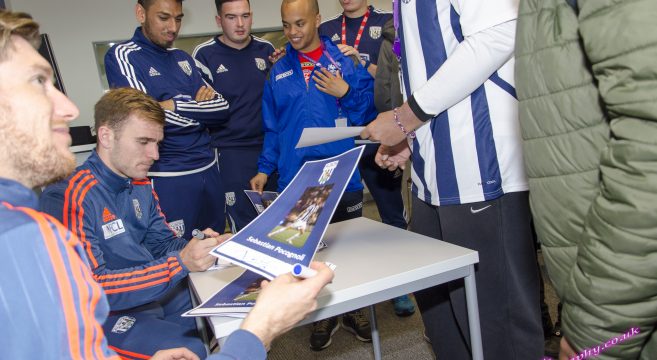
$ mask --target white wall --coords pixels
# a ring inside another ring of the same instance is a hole
[[[21,11],[29,13],[41,24],[41,31],[49,34],[68,95],[80,107],[80,118],[74,122],[72,126],[93,125],[93,106],[102,93],[92,42],[126,39],[131,37],[137,24],[134,15],[135,0],[6,0],[7,7],[13,11]],[[185,15],[181,35],[212,33],[217,31],[214,16],[216,12],[213,0],[186,0],[183,5]],[[280,27],[280,0],[251,0],[251,5],[254,11],[254,29]],[[340,12],[341,9],[337,0],[319,0],[321,15],[326,18]],[[391,10],[391,0],[375,0],[369,2],[380,8]]]

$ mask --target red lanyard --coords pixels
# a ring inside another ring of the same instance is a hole
[[[368,7],[367,11],[364,16],[360,25],[353,47],[357,50],[364,30],[370,14],[370,11]],[[341,41],[343,45],[347,45],[346,36],[346,17],[347,16],[343,15],[342,20],[342,36]]]

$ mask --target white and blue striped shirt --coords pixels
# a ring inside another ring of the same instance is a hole
[[[401,20],[399,35],[402,41],[402,66],[405,94],[413,94],[414,99],[424,112],[438,115],[417,130],[417,137],[412,144],[412,168],[413,192],[419,199],[437,206],[469,203],[492,200],[508,192],[526,191],[528,187],[524,169],[517,111],[517,101],[514,88],[512,51],[518,0],[400,0]],[[497,41],[498,34],[487,30],[501,25],[504,41]],[[477,76],[479,80],[470,88],[462,84]]]

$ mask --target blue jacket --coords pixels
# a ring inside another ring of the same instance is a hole
[[[176,49],[164,49],[154,44],[143,35],[139,26],[130,41],[115,45],[105,54],[105,66],[108,82],[111,88],[130,87],[138,89],[148,94],[158,101],[173,100],[175,105],[175,111],[166,111],[165,137],[160,147],[160,158],[151,168],[151,173],[166,172],[179,172],[199,169],[213,162],[216,156],[210,147],[210,137],[206,126],[221,124],[228,118],[228,102],[220,95],[211,101],[195,102],[195,96],[201,86],[207,85],[202,78],[193,58],[182,50]]]
[[[359,55],[364,60],[369,60],[372,64],[377,64],[380,50],[383,39],[383,32],[384,26],[392,17],[392,13],[388,12],[369,6],[370,14],[366,25],[364,28],[358,48]],[[324,21],[319,28],[319,34],[329,37],[334,44],[341,44],[342,40],[342,24],[343,14],[341,13]],[[345,18],[346,30],[346,43],[351,46],[355,45],[355,41],[363,18],[363,16],[356,18]]]
[[[15,359],[104,359],[119,360],[118,356],[109,348],[100,326],[106,320],[109,308],[105,294],[89,272],[84,249],[78,238],[63,227],[56,219],[35,210],[38,200],[33,191],[14,181],[0,178],[0,253],[4,257],[0,263],[0,293],[3,299],[0,308],[0,320],[9,331],[3,332],[0,342],[5,357]],[[207,360],[242,359],[266,359],[266,354],[263,344],[252,333],[242,330],[237,330],[229,336],[220,353],[210,356]]]
[[[0,345],[5,359],[119,359],[108,347],[100,326],[106,319],[109,308],[104,294],[89,272],[81,243],[56,220],[35,210],[38,201],[33,191],[14,181],[0,178],[0,298],[0,321],[5,329],[0,337]]]
[[[211,126],[210,131],[212,139],[211,146],[219,148],[261,147],[264,139],[261,110],[263,88],[266,77],[272,65],[267,58],[275,51],[273,45],[267,41],[254,36],[247,46],[242,49],[235,49],[221,42],[218,37],[214,38],[197,46],[193,53],[193,57],[198,61],[197,65],[201,68],[205,80],[209,83],[230,102],[230,119],[224,123]]]
[[[112,311],[125,310],[158,300],[188,274],[188,270],[182,263],[178,252],[187,244],[186,240],[177,237],[167,224],[149,180],[132,180],[117,175],[105,165],[95,152],[68,178],[45,189],[40,200],[41,209],[58,219],[82,241],[96,281],[100,283],[108,297]]]
[[[286,48],[287,53],[273,66],[268,79],[265,84],[262,107],[265,136],[264,146],[258,164],[258,171],[269,175],[278,168],[280,176],[277,189],[281,191],[288,185],[305,161],[327,158],[354,148],[354,140],[350,138],[325,144],[297,149],[295,147],[304,128],[309,127],[335,127],[338,116],[338,109],[336,98],[318,90],[312,78],[306,86],[297,51],[288,44]],[[340,101],[343,116],[348,117],[348,125],[363,125],[377,117],[373,101],[373,79],[361,65],[350,58],[343,55],[337,47],[328,38],[322,37],[322,41],[328,54],[340,65],[343,78],[350,85],[350,90]],[[363,188],[358,170],[356,170],[345,191],[357,191]],[[324,53],[318,62],[330,68],[331,61]]]

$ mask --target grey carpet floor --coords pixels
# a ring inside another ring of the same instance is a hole
[[[382,357],[386,359],[395,360],[409,359],[420,360],[433,360],[433,354],[428,343],[423,338],[423,326],[420,317],[417,313],[409,317],[402,318],[395,316],[391,302],[384,302],[376,306],[378,326],[380,332]],[[327,348],[319,352],[311,351],[308,340],[312,331],[309,325],[296,328],[278,339],[274,342],[268,357],[273,360],[300,359],[374,359],[371,343],[364,343],[356,339],[354,335],[342,328],[337,331],[332,339],[332,344]]]

